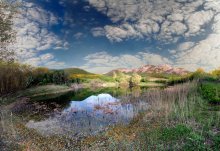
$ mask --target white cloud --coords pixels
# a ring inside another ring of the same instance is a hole
[[[104,73],[117,68],[134,68],[139,67],[146,64],[153,64],[157,65],[164,64],[173,64],[171,63],[173,62],[168,59],[157,54],[155,54],[147,52],[140,52],[134,55],[126,54],[125,54],[118,56],[113,56],[103,51],[104,52],[93,53],[95,54],[90,54],[84,58],[86,62],[87,63],[83,66],[80,67],[82,68],[89,71],[97,73]]]
[[[214,0],[206,0],[205,4],[204,2],[204,7],[206,10],[210,10],[210,9],[216,12],[219,12],[220,8],[220,1]]]
[[[90,5],[85,7],[85,9],[93,7],[111,19],[113,23],[100,27],[92,28],[91,31],[94,37],[105,36],[111,41],[120,42],[129,39],[143,39],[147,40],[153,38],[158,41],[171,44],[179,43],[176,49],[169,50],[170,57],[177,66],[182,66],[188,69],[194,69],[203,65],[206,69],[215,68],[220,66],[220,46],[219,42],[220,36],[220,1],[216,0],[122,0],[118,1],[114,0],[88,0]],[[18,55],[21,61],[30,63],[34,65],[41,65],[41,63],[50,66],[63,66],[64,62],[55,62],[53,54],[41,55],[48,49],[68,49],[69,43],[62,40],[54,33],[48,28],[59,23],[59,19],[51,12],[43,9],[35,4],[25,2],[22,13],[18,15],[15,21],[15,27],[18,36],[16,46]],[[118,56],[111,56],[105,52],[89,55],[85,58],[88,63],[83,67],[91,70],[102,71],[120,67],[135,67],[144,64],[173,63],[168,58],[149,52],[137,53],[133,55],[126,54]],[[64,16],[64,20],[63,24],[72,24],[68,26],[74,27],[74,20],[67,11]],[[82,33],[76,33],[74,36],[76,39],[82,37]],[[64,6],[67,0],[63,0],[59,3]]]
[[[168,31],[172,34],[181,35],[185,33],[187,29],[186,25],[185,25],[182,23],[178,21],[174,22],[170,25],[169,30],[171,31]]]
[[[211,34],[204,40],[202,40],[195,45],[196,46],[190,47],[188,50],[187,47],[184,51],[182,50],[178,50],[176,55],[174,56],[177,65],[182,66],[188,69],[194,70],[199,67],[203,67],[204,69],[208,70],[212,69],[217,68],[220,66],[220,46],[219,42],[218,42],[220,38],[220,34]],[[181,46],[178,48],[181,49]]]
[[[209,8],[213,6],[212,3],[216,3],[215,1],[207,0],[206,1],[202,0],[179,1],[175,0],[128,0],[130,1],[124,0],[119,1],[111,0],[89,0],[90,4],[98,10],[110,18],[117,25],[106,25],[104,29],[105,29],[106,37],[111,40],[119,42],[125,39],[132,38],[145,38],[147,39],[152,38],[152,33],[158,40],[171,42],[175,42],[181,37],[188,37],[197,35],[204,31],[207,24],[210,23],[215,14],[214,10]],[[198,8],[202,8],[204,4],[206,9],[198,11],[197,12]],[[127,30],[123,25],[130,26]]]
[[[49,57],[49,54],[43,55],[39,57],[39,53],[42,51],[45,51],[49,49],[55,49],[59,48],[66,49],[68,45],[67,42],[62,41],[57,35],[49,30],[48,29],[52,26],[58,24],[58,18],[52,13],[48,11],[43,9],[39,6],[33,3],[25,2],[23,2],[19,14],[15,17],[14,22],[14,28],[17,33],[16,38],[17,36],[16,41],[14,45],[12,46],[16,51],[18,58],[21,62],[28,63],[32,65],[43,65],[43,64],[39,62],[41,61],[45,64],[47,62],[43,60],[50,60],[53,58],[51,54]],[[43,59],[41,58],[44,57]]]
[[[199,34],[202,28],[205,24],[209,23],[214,16],[214,15],[213,11],[209,10],[205,11],[199,11],[192,14],[188,14],[188,17],[186,19],[187,24],[189,28],[188,30],[189,30],[186,34],[186,36],[194,36],[195,34]]]
[[[187,42],[181,43],[177,49],[177,53],[174,57],[177,65],[183,66],[184,67],[188,69],[194,70],[199,67],[203,67],[204,69],[209,70],[220,67],[220,45],[219,41],[220,37],[220,10],[218,10],[219,11],[213,18],[213,24],[211,25],[213,32],[211,33],[205,38],[195,43],[196,42]],[[219,2],[217,3],[214,1],[209,0],[204,7],[209,8],[207,7],[211,5],[212,7],[211,3],[215,4],[219,4],[218,5],[218,8],[220,8],[220,4]],[[216,11],[215,9],[217,6],[216,6],[212,9]],[[204,21],[203,18],[202,20],[199,24]],[[196,20],[196,21],[200,22],[197,20]]]
[[[91,11],[90,10],[90,6],[84,6],[83,9],[87,12]]]
[[[136,31],[136,32],[140,32],[143,36],[150,36],[148,35],[153,34],[159,32],[160,28],[157,22],[156,22],[152,20],[145,20],[147,21],[142,21],[135,25]]]
[[[43,60],[50,60],[54,58],[54,56],[52,54],[48,53],[46,54],[44,54],[40,56],[40,59]]]
[[[176,14],[172,14],[167,17],[167,19],[171,20],[172,21],[183,21],[184,17],[183,14],[179,13],[174,13]]]
[[[120,42],[124,39],[132,38],[141,37],[141,34],[135,30],[135,29],[132,25],[125,23],[127,24],[123,24],[119,27],[107,26],[109,25],[105,26],[105,30],[107,34],[106,33],[106,37],[112,41]]]
[[[54,56],[52,54],[48,53],[38,56],[35,56],[26,58],[24,62],[23,63],[35,66],[40,66],[44,64],[45,63],[46,63],[54,58]]]
[[[219,34],[220,34],[220,13],[219,13],[215,16],[214,20],[214,24],[212,25],[212,29],[214,33]]]
[[[79,32],[78,31],[75,35],[74,33],[74,38],[78,40],[84,37],[85,35],[83,33]]]
[[[167,58],[157,54],[152,53],[140,52],[139,51],[138,55],[142,61],[144,65],[145,64],[151,64],[156,65],[169,64],[173,64],[173,62]]]
[[[29,57],[26,58],[25,61],[23,61],[24,64],[28,64],[34,66],[45,66],[51,68],[60,68],[65,67],[66,64],[63,62],[56,61],[55,62],[54,57],[51,53],[47,53],[42,55],[36,56],[36,55]]]
[[[178,50],[182,51],[187,50],[193,47],[195,44],[194,42],[186,42],[182,43],[179,45],[177,50]]]
[[[142,38],[147,40],[153,38],[163,43],[160,44],[173,44],[174,46],[178,42],[176,49],[168,50],[170,57],[175,63],[176,66],[181,66],[193,70],[199,67],[203,67],[207,70],[219,67],[220,65],[220,45],[219,41],[220,37],[220,1],[214,0],[141,0],[123,0],[119,1],[111,0],[89,0],[90,4],[99,11],[107,16],[112,20],[113,24],[104,26],[105,31],[105,35],[109,40],[119,42],[124,40]],[[149,53],[146,58],[149,60]]]
[[[105,30],[101,27],[94,27],[96,28],[92,28],[91,31],[93,36],[95,37],[104,36],[105,34]]]

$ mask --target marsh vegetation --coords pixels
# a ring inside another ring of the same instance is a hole
[[[128,90],[122,89],[112,89],[108,88],[96,90],[86,89],[77,92],[73,92],[58,98],[44,99],[41,101],[20,100],[6,106],[1,106],[1,129],[3,133],[1,135],[1,147],[5,149],[8,148],[13,148],[40,150],[120,150],[212,150],[218,150],[220,142],[220,109],[218,105],[210,103],[206,98],[207,92],[201,90],[205,86],[211,84],[204,82],[201,83],[193,81],[164,88],[136,88]],[[219,90],[219,83],[212,83],[218,92]],[[214,93],[217,95],[212,98],[218,98],[218,93]]]

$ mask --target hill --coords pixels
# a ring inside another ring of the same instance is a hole
[[[93,75],[93,73],[91,73],[82,69],[78,68],[65,68],[67,69],[63,69],[65,73],[69,75],[76,74],[86,74]]]

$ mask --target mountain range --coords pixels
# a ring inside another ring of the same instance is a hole
[[[157,65],[159,66],[153,65],[145,65],[138,68],[128,69],[130,68],[121,68],[113,70],[108,73],[107,74],[107,75],[111,75],[115,72],[118,73],[116,72],[129,73],[136,73],[141,74],[145,73],[148,74],[157,73],[168,74],[185,75],[190,72],[188,71],[183,68],[172,67],[172,66],[166,64],[164,65]]]

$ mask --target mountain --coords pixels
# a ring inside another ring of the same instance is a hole
[[[122,68],[117,69],[113,70],[106,74],[108,75],[112,75],[114,72],[118,73],[116,72],[131,73],[137,73],[141,74],[144,73],[149,74],[156,73],[169,74],[184,75],[190,72],[182,68],[179,68],[173,67],[169,65],[165,64],[166,65],[157,65],[159,66],[151,65],[145,65],[141,67],[132,69]]]

